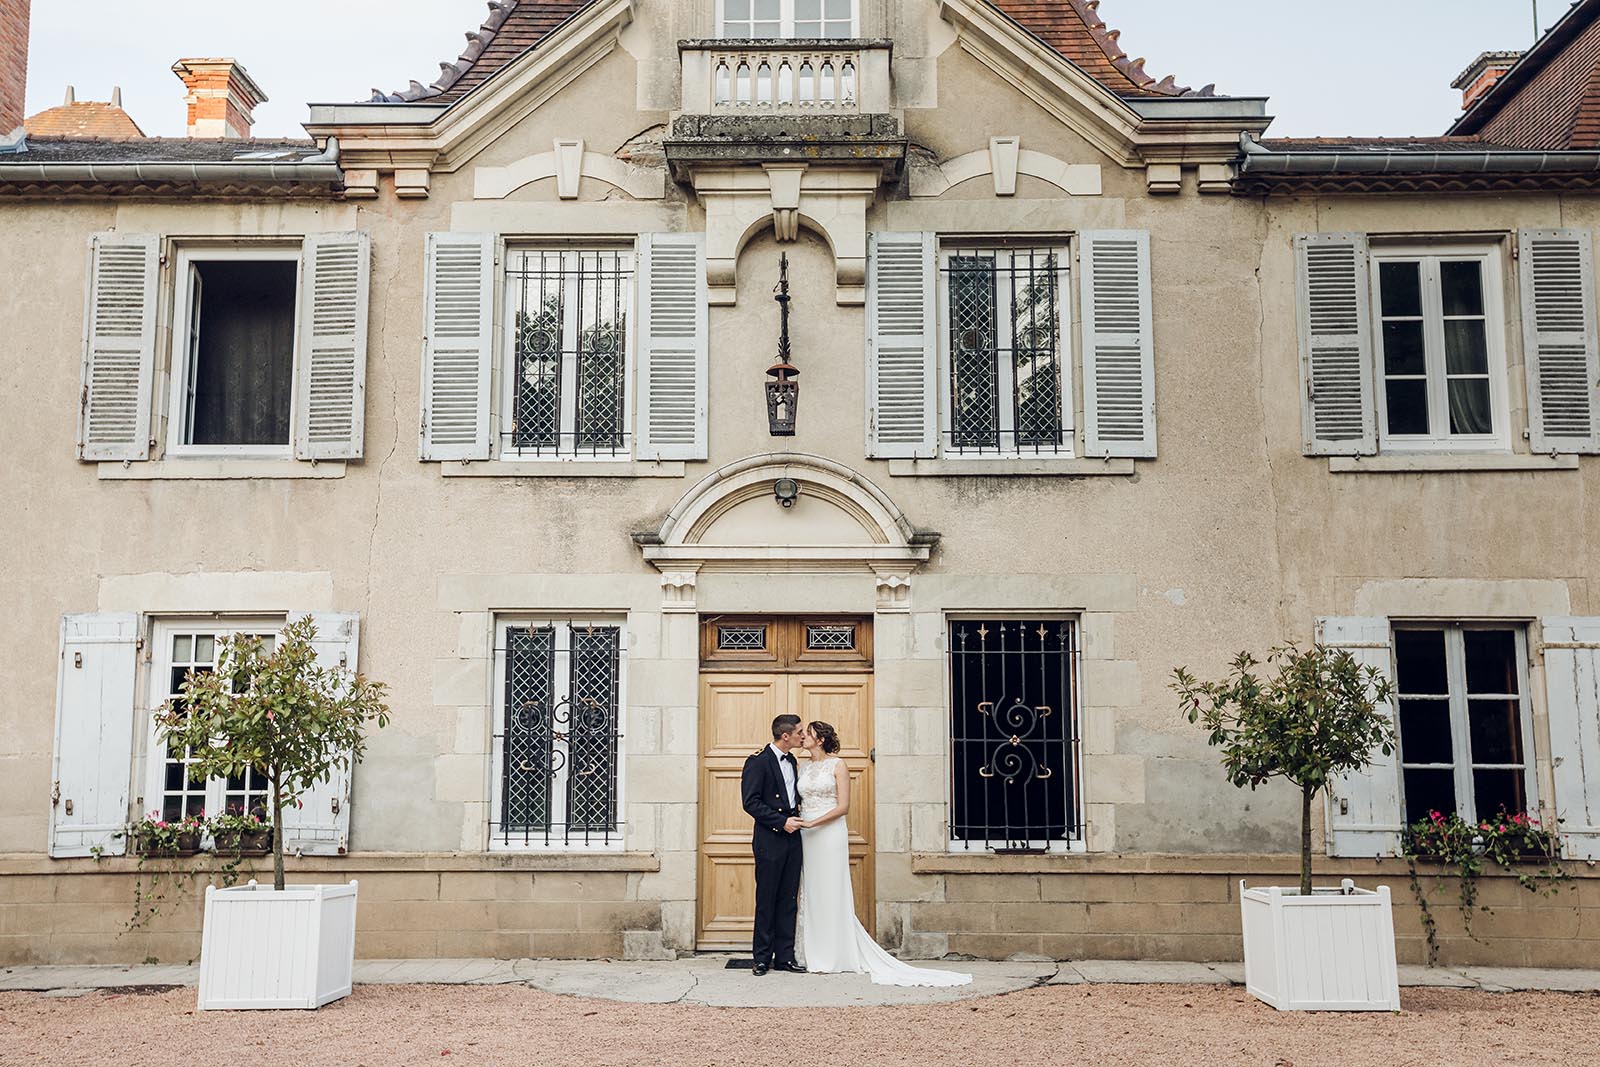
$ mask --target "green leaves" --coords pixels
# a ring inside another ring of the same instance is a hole
[[[159,708],[154,718],[167,743],[187,745],[194,757],[189,771],[196,780],[239,774],[249,766],[274,785],[275,807],[293,803],[307,790],[333,770],[361,760],[367,724],[388,725],[387,687],[342,667],[323,667],[317,660],[314,644],[316,633],[310,617],[288,624],[269,653],[258,635],[235,634],[220,641],[217,667],[212,673],[189,673],[179,688],[179,695]],[[282,824],[275,809],[272,821]]]
[[[1393,693],[1389,682],[1374,668],[1360,666],[1347,651],[1315,644],[1308,652],[1289,644],[1271,649],[1264,665],[1247,652],[1237,654],[1226,678],[1218,682],[1200,682],[1183,667],[1175,669],[1170,687],[1178,694],[1180,707],[1190,722],[1206,729],[1210,746],[1220,749],[1225,774],[1235,786],[1254,789],[1274,778],[1284,778],[1302,790],[1302,892],[1311,892],[1310,799],[1336,776],[1367,766],[1374,752],[1393,753],[1396,733],[1386,707]],[[1265,678],[1256,672],[1262,665],[1272,670]]]
[[[1394,730],[1385,706],[1393,693],[1387,680],[1375,669],[1361,667],[1346,651],[1318,645],[1307,651],[1288,645],[1272,649],[1265,664],[1273,672],[1264,678],[1256,670],[1263,665],[1247,652],[1237,654],[1224,681],[1200,682],[1183,667],[1176,668],[1171,685],[1189,722],[1202,724],[1211,745],[1220,749],[1225,773],[1236,786],[1254,788],[1278,776],[1302,787],[1323,788],[1332,778],[1367,765],[1375,751],[1393,752]]]

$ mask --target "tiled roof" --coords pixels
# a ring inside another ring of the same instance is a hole
[[[52,136],[115,139],[139,138],[144,136],[142,131],[123,109],[110,103],[85,101],[64,104],[38,113],[25,119],[24,130],[28,136]]]
[[[1101,0],[989,0],[996,8],[1113,92],[1125,96],[1158,96],[1213,95],[1212,85],[1197,92],[1178,86],[1171,75],[1159,81],[1145,72],[1143,58],[1132,59],[1118,46],[1119,31],[1108,28],[1096,13]],[[467,47],[455,61],[441,63],[441,76],[427,86],[413,79],[407,89],[389,93],[374,89],[372,102],[453,102],[483,83],[588,5],[594,0],[488,0],[489,16],[477,30],[467,33]]]
[[[1100,0],[989,0],[995,7],[1113,92],[1123,96],[1165,96],[1212,95],[1215,87],[1209,86],[1197,92],[1177,85],[1173,76],[1158,80],[1145,72],[1143,58],[1130,58],[1119,45],[1120,31],[1108,28],[1098,14]]]
[[[1451,134],[1476,135],[1490,141],[1529,150],[1600,149],[1600,0],[1581,0],[1451,127]]]
[[[1367,151],[1378,153],[1413,152],[1432,153],[1457,151],[1476,152],[1514,150],[1515,146],[1493,143],[1477,137],[1465,136],[1447,136],[1437,137],[1424,136],[1420,137],[1336,137],[1262,138],[1259,143],[1272,152],[1334,152],[1356,153]]]
[[[253,163],[297,163],[319,154],[320,150],[313,141],[296,139],[106,138],[35,136],[29,132],[21,149],[3,156],[4,163]]]
[[[391,94],[374,89],[373,102],[452,102],[475,88],[590,4],[593,0],[488,0],[489,14],[478,30],[466,33],[467,46],[455,61],[440,63],[441,75],[426,87],[414,79],[406,89]]]

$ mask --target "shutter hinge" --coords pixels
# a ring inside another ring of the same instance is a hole
[[[1517,262],[1520,258],[1520,242],[1514,241],[1510,243],[1510,251],[1512,260]]]
[[[869,749],[869,761],[875,764],[876,760],[876,751],[875,746]]]
[[[333,797],[330,801],[331,812],[335,815],[339,814],[341,807],[339,799],[337,797]]]
[[[81,650],[74,650],[74,669],[81,669],[83,664]]]
[[[1348,799],[1344,798],[1339,798],[1339,813],[1342,815],[1348,815],[1349,811]]]

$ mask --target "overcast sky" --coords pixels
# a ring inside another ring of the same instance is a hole
[[[60,104],[67,85],[75,85],[79,100],[104,100],[120,84],[125,107],[148,135],[183,135],[182,86],[169,67],[179,57],[234,56],[242,62],[271,99],[257,111],[257,136],[301,135],[307,102],[365,100],[374,86],[390,90],[437,77],[439,60],[453,59],[487,10],[482,0],[278,0],[266,5],[217,0],[33,0],[27,112]],[[1130,55],[1147,57],[1147,71],[1198,87],[1213,81],[1221,94],[1269,96],[1274,136],[1440,134],[1459,109],[1459,95],[1448,84],[1482,50],[1526,48],[1533,36],[1532,0],[1103,0],[1100,11]],[[1564,0],[1539,0],[1539,17],[1546,29],[1568,8]]]

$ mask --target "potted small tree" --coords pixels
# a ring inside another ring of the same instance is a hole
[[[367,724],[387,725],[386,687],[344,667],[318,664],[313,620],[304,617],[286,626],[269,652],[259,636],[241,633],[221,640],[215,672],[188,674],[175,697],[160,708],[155,719],[167,738],[192,750],[191,775],[197,780],[254,771],[268,783],[274,876],[272,889],[256,885],[207,889],[202,942],[200,1008],[315,1007],[349,993],[353,962],[356,884],[285,886],[283,812],[330,772],[361,760]]]
[[[1301,802],[1300,879],[1298,888],[1240,888],[1247,989],[1278,1009],[1399,1010],[1392,916],[1388,886],[1362,891],[1347,878],[1336,888],[1313,888],[1311,825],[1313,799],[1338,776],[1366,767],[1375,751],[1393,752],[1395,731],[1386,707],[1393,689],[1377,669],[1362,666],[1346,651],[1315,644],[1309,651],[1287,644],[1267,654],[1268,676],[1258,676],[1259,661],[1241,651],[1223,682],[1199,682],[1184,668],[1175,669],[1172,686],[1188,719],[1206,728],[1210,745],[1220,748],[1225,773],[1234,786],[1254,788],[1278,778],[1297,786]]]

